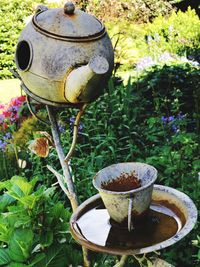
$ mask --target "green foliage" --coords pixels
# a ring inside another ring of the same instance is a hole
[[[25,0],[27,1],[19,0],[14,0],[10,1],[0,0],[0,57],[0,78],[6,78],[13,77],[8,68],[13,68],[14,64],[14,56],[15,48],[19,35],[19,34],[24,27],[26,18],[33,13],[37,1],[31,0]],[[40,3],[42,2],[44,1],[40,1]]]
[[[125,19],[130,21],[143,22],[147,22],[158,16],[160,14],[165,15],[169,14],[172,9],[172,6],[169,1],[163,0],[129,0],[125,2],[116,0],[94,0],[90,1],[84,0],[78,0],[76,1],[81,8],[95,15],[103,21],[118,20],[118,18]]]
[[[200,263],[200,237],[198,234],[195,240],[192,240],[192,245],[198,248],[198,250],[196,254],[192,256],[196,259],[197,264],[198,263]]]
[[[18,166],[16,158],[16,154],[14,153],[13,149],[9,149],[5,152],[0,151],[0,180],[3,179],[10,179],[8,178],[14,175],[14,174],[18,172]]]
[[[81,260],[81,256],[72,243],[70,249],[68,244],[71,239],[68,228],[68,223],[70,216],[70,211],[64,207],[62,203],[58,201],[58,198],[54,188],[47,189],[45,186],[38,184],[38,177],[28,181],[25,177],[15,176],[8,180],[0,183],[0,188],[1,192],[0,198],[1,202],[0,209],[0,241],[1,245],[0,254],[0,266],[33,266],[38,267],[42,266],[51,267],[65,267],[72,263],[79,264]],[[73,259],[75,252],[77,255],[75,259]]]
[[[173,12],[170,16],[165,17],[160,15],[151,22],[146,24],[136,24],[121,20],[119,23],[107,22],[106,24],[109,33],[112,38],[112,41],[115,48],[115,61],[117,65],[122,65],[120,70],[126,70],[132,68],[143,56],[151,56],[153,60],[158,60],[164,58],[166,52],[169,53],[176,59],[177,55],[187,57],[193,60],[199,61],[200,42],[200,21],[194,10],[188,9],[188,11],[184,13],[179,11],[178,13]],[[185,25],[185,21],[187,21],[187,25]]]
[[[165,64],[153,67],[143,72],[137,78],[130,80],[126,86],[122,85],[115,86],[114,81],[110,81],[108,89],[103,96],[98,99],[95,103],[91,104],[83,117],[83,122],[84,128],[79,134],[77,147],[71,162],[74,172],[74,177],[80,202],[95,194],[95,191],[92,185],[92,179],[97,171],[108,165],[119,162],[134,161],[146,162],[155,166],[158,170],[159,175],[157,183],[171,186],[189,195],[194,201],[198,208],[200,205],[200,184],[198,180],[198,172],[200,171],[199,156],[200,149],[199,134],[199,101],[194,100],[199,97],[199,67],[195,67],[190,63],[179,63]],[[195,253],[195,248],[188,245],[190,241],[198,231],[196,228],[191,234],[172,249],[166,250],[164,256],[171,262],[177,264],[187,266],[191,266],[193,260],[190,255]],[[66,154],[71,141],[69,129],[61,135]],[[53,150],[48,160],[52,160],[52,164],[56,164],[56,157]],[[63,111],[62,116],[69,119],[70,113]]]
[[[157,17],[152,23],[147,25],[146,32],[146,36],[151,37],[148,43],[148,48],[151,55],[160,55],[164,52],[167,51],[173,54],[185,55],[192,56],[199,56],[200,46],[200,21],[198,17],[195,13],[195,10],[191,10],[190,7],[187,12],[179,12],[177,13],[173,12],[168,18],[160,16]]]
[[[13,135],[15,142],[16,145],[21,148],[27,147],[28,141],[32,140],[34,132],[41,130],[41,129],[44,130],[47,128],[46,126],[40,123],[36,117],[32,116],[32,117],[26,119],[22,122],[21,126],[18,130],[13,133]],[[39,117],[41,115],[40,113]]]

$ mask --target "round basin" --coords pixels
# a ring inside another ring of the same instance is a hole
[[[72,235],[77,242],[89,249],[94,251],[107,253],[115,255],[126,255],[141,254],[163,249],[176,243],[190,232],[194,226],[197,219],[197,210],[192,200],[185,194],[179,191],[169,187],[158,185],[154,185],[151,204],[147,215],[130,233],[127,228],[122,228],[118,225],[112,222],[99,194],[96,195],[83,202],[72,216],[70,222],[70,227]]]

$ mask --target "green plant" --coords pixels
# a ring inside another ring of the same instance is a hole
[[[15,47],[17,43],[17,39],[19,38],[19,34],[25,25],[25,21],[29,15],[33,13],[37,1],[31,0],[25,0],[27,1],[19,0],[14,0],[10,1],[0,0],[0,7],[1,5],[0,14],[0,79],[11,78],[12,76],[11,71],[10,73],[9,68],[13,68],[15,66],[14,59]],[[41,0],[40,3],[45,2]]]
[[[194,256],[194,259],[195,257],[198,264],[200,261],[200,237],[198,234],[195,240],[192,240],[192,245],[198,248],[198,250],[196,254],[192,256]]]
[[[15,176],[8,180],[0,183],[1,194],[0,197],[1,201],[0,210],[0,240],[1,244],[0,255],[0,266],[29,266],[42,267],[46,266],[57,267],[55,266],[65,267],[72,263],[76,266],[80,263],[81,257],[78,251],[72,242],[69,248],[69,243],[71,239],[68,228],[68,223],[70,216],[70,211],[64,207],[62,203],[58,199],[58,194],[55,192],[56,188],[54,187],[48,189],[44,186],[40,184],[37,177],[33,178],[30,182],[25,177]],[[73,257],[74,253],[77,256]]]
[[[105,21],[113,20],[117,20],[119,17],[131,21],[142,22],[146,22],[151,20],[160,14],[164,15],[169,14],[172,9],[172,5],[168,1],[162,0],[155,1],[155,0],[151,1],[147,0],[137,0],[135,1],[129,0],[125,2],[124,1],[110,0],[94,0],[90,1],[84,0],[76,0],[77,4],[83,9],[87,11],[94,14],[102,20]]]
[[[164,52],[167,51],[173,54],[186,55],[193,58],[198,55],[198,52],[200,48],[199,42],[200,40],[200,21],[198,16],[196,15],[195,10],[191,10],[190,8],[185,12],[180,12],[176,13],[174,12],[168,17],[164,17],[160,15],[151,23],[147,25],[146,30],[147,44],[149,53],[155,57],[160,55]],[[187,20],[187,24],[183,23]],[[200,60],[198,57],[196,59]]]
[[[118,67],[120,66],[119,70],[131,70],[139,61],[140,63],[142,57],[151,57],[153,62],[162,61],[171,58],[171,60],[176,60],[181,57],[187,58],[191,60],[199,62],[199,52],[200,48],[199,44],[200,36],[200,21],[194,10],[189,9],[184,13],[179,11],[178,13],[173,12],[168,16],[162,16],[160,15],[151,22],[144,24],[131,23],[125,20],[121,20],[120,22],[107,22],[106,24],[109,34],[112,39],[113,45],[115,49],[115,61]],[[187,21],[187,25],[185,28],[185,21]]]

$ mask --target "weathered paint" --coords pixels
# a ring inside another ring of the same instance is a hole
[[[61,103],[66,102],[71,102],[66,97],[65,88],[65,84],[68,78],[68,75],[81,66],[85,66],[96,56],[102,56],[108,63],[109,67],[106,73],[98,74],[94,72],[92,77],[87,79],[92,81],[85,84],[85,88],[82,88],[81,95],[77,93],[76,89],[70,88],[72,96],[74,91],[74,97],[72,97],[72,103],[86,102],[90,102],[97,98],[102,92],[111,74],[114,64],[114,57],[113,48],[109,37],[105,31],[104,27],[96,18],[76,9],[73,15],[64,14],[64,8],[59,9],[50,9],[39,12],[33,17],[33,21],[28,24],[21,33],[18,43],[21,41],[25,41],[29,44],[31,52],[30,59],[30,63],[27,69],[23,70],[19,68],[19,64],[17,64],[19,74],[26,87],[29,89],[33,96],[40,97],[49,101]],[[88,74],[81,71],[79,80]],[[21,59],[17,57],[16,51],[16,63]]]
[[[185,194],[175,189],[165,186],[158,185],[154,185],[152,197],[152,203],[159,201],[166,204],[179,218],[182,223],[182,226],[176,234],[170,238],[166,240],[156,244],[146,247],[142,247],[137,249],[133,249],[118,245],[117,247],[107,246],[101,246],[87,240],[81,233],[77,227],[77,221],[86,213],[92,209],[96,207],[98,208],[101,202],[101,198],[99,194],[96,195],[83,202],[73,214],[70,220],[70,226],[71,232],[75,240],[89,249],[95,251],[117,255],[132,255],[148,253],[154,251],[166,248],[174,244],[180,240],[188,234],[193,228],[197,220],[197,209],[192,200]],[[90,224],[88,224],[88,229],[90,229]],[[90,221],[91,225],[93,224],[93,221]],[[120,227],[118,231],[121,231]],[[98,219],[101,220],[101,217]]]
[[[111,218],[118,223],[122,223],[128,219],[127,226],[130,231],[134,221],[134,217],[142,215],[150,206],[153,187],[153,185],[157,177],[157,171],[154,167],[147,164],[134,162],[128,163],[122,163],[114,164],[103,169],[97,173],[93,180],[93,185],[99,192]],[[117,192],[106,190],[102,188],[102,183],[106,183],[115,179],[123,173],[131,173],[134,172],[141,183],[141,187],[134,189],[130,191],[122,192]],[[130,222],[132,218],[133,222]]]

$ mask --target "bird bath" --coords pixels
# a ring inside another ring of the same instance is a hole
[[[176,243],[191,231],[197,219],[197,210],[192,200],[185,194],[179,191],[169,187],[158,185],[154,185],[151,204],[147,219],[137,227],[130,232],[126,229],[124,229],[110,223],[110,217],[103,203],[99,194],[96,195],[90,198],[80,205],[71,218],[70,223],[71,232],[74,238],[77,242],[91,250],[116,255],[126,255],[141,254],[163,249]]]
[[[101,199],[100,195],[96,195],[90,198],[78,207],[78,199],[69,166],[69,161],[75,149],[80,119],[87,105],[95,100],[102,94],[114,67],[114,53],[111,41],[103,25],[98,19],[75,8],[74,3],[66,3],[63,9],[49,9],[44,6],[38,6],[31,22],[25,27],[20,36],[17,46],[15,60],[19,74],[14,72],[16,77],[20,78],[22,82],[21,86],[27,95],[27,100],[30,111],[39,119],[32,106],[31,100],[44,104],[48,112],[49,122],[41,120],[51,126],[53,140],[63,172],[63,176],[51,166],[46,167],[57,177],[58,183],[69,199],[74,212],[70,221],[72,235],[83,247],[84,266],[89,267],[90,263],[87,248],[96,251],[119,255],[141,254],[167,247],[175,243],[185,236],[193,227],[197,219],[197,210],[191,199],[183,193],[171,188],[157,185],[153,185],[155,178],[152,182],[149,197],[152,192],[152,199],[148,197],[150,208],[145,221],[135,228],[129,227],[129,230],[110,223],[110,217]],[[71,146],[67,155],[64,154],[59,134],[57,116],[59,112],[57,108],[67,108],[72,107],[78,110],[73,128],[73,138]],[[133,199],[128,205],[129,213],[133,203]]]

